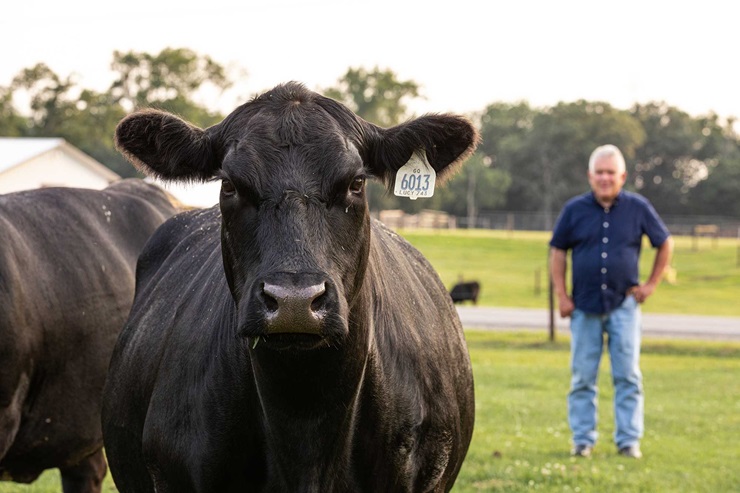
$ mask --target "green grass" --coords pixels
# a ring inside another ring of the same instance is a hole
[[[548,342],[544,334],[529,332],[497,332],[467,331],[466,335],[474,368],[476,395],[476,423],[472,444],[454,489],[454,493],[539,491],[548,492],[660,492],[721,493],[740,490],[740,380],[740,343],[646,340],[643,345],[642,367],[646,394],[646,431],[642,446],[645,457],[638,461],[617,457],[611,438],[613,432],[612,389],[607,356],[602,363],[600,379],[599,441],[592,459],[574,459],[569,456],[570,438],[566,420],[566,397],[569,381],[569,341],[563,336],[554,343]],[[49,471],[31,486],[0,483],[2,493],[55,493],[60,491],[58,471]],[[116,491],[108,475],[104,492]]]
[[[570,437],[566,419],[566,398],[569,382],[569,348],[567,338],[550,344],[542,334],[468,331],[467,337],[474,368],[476,392],[476,424],[472,444],[454,491],[459,492],[499,491],[514,492],[536,490],[550,492],[721,492],[740,491],[740,381],[740,344],[646,341],[643,347],[642,366],[646,396],[646,431],[642,446],[645,457],[639,461],[618,457],[612,441],[613,428],[612,389],[608,357],[602,363],[600,379],[599,442],[591,459],[577,459],[569,457]]]
[[[646,392],[646,436],[643,446],[645,460],[631,461],[617,457],[610,443],[612,427],[611,388],[607,360],[602,363],[600,423],[601,440],[593,459],[577,461],[569,457],[569,437],[566,421],[565,397],[569,380],[567,339],[546,343],[544,334],[469,332],[468,340],[475,373],[477,416],[473,444],[456,486],[455,492],[544,490],[548,491],[713,492],[740,491],[740,388],[740,345],[673,341],[645,341],[642,361]],[[482,286],[480,304],[494,306],[547,307],[547,277],[548,233],[469,230],[449,231],[415,231],[400,232],[427,256],[449,288],[460,276],[481,280]],[[716,248],[705,238],[694,251],[691,238],[677,237],[673,263],[679,274],[675,286],[663,283],[643,308],[647,312],[740,316],[740,268],[737,264],[737,240],[720,240]],[[47,472],[32,485],[0,484],[1,493],[47,493],[61,491],[57,470]],[[647,276],[655,253],[646,244],[642,257],[641,274]],[[116,491],[108,474],[103,491]],[[541,289],[535,291],[537,276]]]
[[[484,230],[402,230],[401,234],[422,252],[431,262],[449,289],[461,276],[467,280],[473,279],[481,281],[479,304],[490,306],[539,308],[548,306],[548,272],[547,268],[549,232],[515,232]],[[699,314],[718,316],[740,316],[740,267],[738,263],[738,239],[719,239],[716,249],[709,239],[701,239],[695,251],[690,237],[677,237],[672,265],[677,271],[677,282],[673,285],[663,282],[644,306],[644,312],[651,313]],[[640,272],[643,280],[649,275],[655,252],[646,241],[642,254]]]
[[[0,493],[61,493],[61,484],[60,475],[57,469],[53,470],[48,470],[41,475],[33,484],[26,485],[8,482],[0,482]],[[108,472],[103,484],[103,493],[110,493],[118,491],[113,482]]]

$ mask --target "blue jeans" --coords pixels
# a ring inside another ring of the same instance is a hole
[[[600,315],[589,314],[577,309],[571,315],[571,364],[572,378],[568,401],[569,424],[573,435],[573,444],[595,445],[598,435],[596,430],[597,418],[597,381],[599,365],[602,353],[604,332],[608,337],[608,344],[615,395],[614,409],[615,419],[615,444],[620,448],[638,443],[643,434],[644,408],[644,399],[639,361],[641,337],[641,310],[633,296],[627,296],[622,305],[608,314]]]

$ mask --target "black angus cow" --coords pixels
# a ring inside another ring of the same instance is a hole
[[[460,322],[445,287],[424,257],[404,240],[370,217],[365,195],[365,179],[375,177],[389,182],[415,150],[425,150],[431,165],[443,176],[472,152],[479,138],[467,119],[449,115],[428,115],[386,130],[362,120],[344,106],[293,83],[281,85],[236,109],[222,122],[203,131],[171,115],[152,110],[131,114],[117,126],[117,147],[142,171],[167,179],[202,180],[217,176],[222,182],[219,207],[176,215],[156,231],[139,260],[135,302],[115,349],[104,394],[103,415],[104,440],[112,474],[120,492],[370,492],[449,491],[466,454],[473,428],[474,408],[472,370]]]
[[[34,481],[46,468],[60,468],[64,493],[98,493],[106,472],[100,418],[101,397],[110,358],[117,336],[124,324],[133,300],[136,259],[145,242],[157,227],[176,212],[161,189],[137,179],[118,181],[102,191],[67,188],[51,188],[0,195],[0,479],[26,483]]]
[[[450,293],[453,303],[462,303],[466,301],[472,301],[474,305],[477,305],[477,301],[480,291],[480,283],[476,281],[460,281],[451,288]]]

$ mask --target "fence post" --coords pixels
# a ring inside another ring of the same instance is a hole
[[[549,308],[549,340],[554,343],[555,339],[556,333],[554,309],[554,288],[551,269],[550,268],[550,264],[551,250],[548,244],[547,267],[548,278]]]

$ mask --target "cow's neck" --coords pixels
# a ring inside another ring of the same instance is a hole
[[[342,483],[348,476],[352,451],[351,446],[357,412],[357,400],[362,388],[367,357],[367,341],[349,340],[349,347],[323,349],[302,353],[277,353],[257,352],[252,362],[261,405],[264,412],[264,427],[268,465],[271,469],[269,476],[275,483],[266,489],[277,491],[328,491],[347,490]]]

